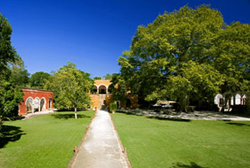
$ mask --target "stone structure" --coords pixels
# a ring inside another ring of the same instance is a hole
[[[231,107],[233,106],[246,105],[246,101],[247,97],[245,94],[242,94],[238,93],[234,94],[227,92],[229,93],[220,94],[220,93],[215,96],[214,100],[214,104],[216,104],[219,109],[219,111],[221,111],[223,107],[225,109],[223,110],[230,111],[233,109]]]
[[[51,91],[39,89],[25,88],[23,88],[22,91],[24,92],[24,96],[23,97],[24,101],[19,105],[19,110],[18,114],[21,115],[25,115],[29,113],[31,113],[43,111],[51,109],[53,109],[53,92]]]

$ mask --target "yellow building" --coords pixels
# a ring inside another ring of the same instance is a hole
[[[110,88],[111,84],[112,84],[110,80],[95,80],[94,83],[94,87],[90,94],[91,98],[91,103],[92,101],[91,108],[94,109],[95,109],[96,106],[99,109],[107,109],[109,108],[109,104],[113,102],[116,102],[118,106],[118,108],[123,109],[121,108],[126,108],[126,106],[130,106],[127,108],[138,108],[138,96],[136,95],[127,95],[127,101],[114,100],[112,96],[111,90]],[[127,103],[128,102],[130,103]]]

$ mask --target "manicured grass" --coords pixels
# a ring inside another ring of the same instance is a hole
[[[58,112],[51,114],[36,117],[26,120],[13,121],[9,122],[4,122],[3,128],[5,132],[4,133],[6,136],[4,140],[0,144],[0,167],[7,168],[11,168],[18,167],[22,168],[35,167],[51,167],[55,168],[62,167],[66,167],[73,155],[74,146],[76,146],[79,144],[94,113],[93,111],[82,111],[78,113],[78,119],[75,121],[73,112]]]
[[[117,113],[112,116],[122,142],[126,149],[133,168],[183,167],[193,167],[197,168],[201,167],[222,168],[231,168],[250,167],[250,122],[216,121],[176,121],[152,119],[141,116],[129,115]]]

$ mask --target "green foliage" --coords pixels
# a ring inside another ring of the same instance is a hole
[[[30,87],[34,88],[43,89],[44,89],[44,86],[46,82],[50,77],[51,75],[49,73],[43,72],[37,72],[33,74],[32,75],[30,78]]]
[[[10,24],[5,17],[4,18],[0,12],[0,80],[0,118],[7,117],[12,117],[12,116],[17,114],[18,110],[18,106],[21,101],[23,101],[23,97],[22,99],[23,94],[22,91],[16,86],[20,86],[25,81],[25,77],[28,77],[28,74],[23,65],[23,63],[20,57],[16,52],[11,43],[11,36],[12,30]]]
[[[101,80],[103,78],[101,77],[94,77],[94,80]]]
[[[16,53],[16,52],[11,43],[11,37],[12,31],[10,23],[7,20],[0,12],[0,74],[1,76],[3,72],[7,71],[8,67],[8,63],[12,63],[16,61],[19,57]]]
[[[77,69],[75,64],[74,64],[70,62],[68,64],[60,68],[54,75],[50,77],[49,81],[46,83],[45,88],[54,91],[54,93],[55,107],[59,109],[68,109],[87,108],[90,104],[90,98],[88,92],[91,88],[93,84],[93,81],[89,78],[90,74],[81,71],[81,70]]]
[[[21,101],[23,101],[23,92],[19,88],[14,85],[14,82],[10,80],[10,81],[3,80],[1,81],[0,94],[0,119],[6,117],[11,117],[17,115],[18,109],[18,107]]]
[[[250,28],[249,24],[241,24],[237,22],[230,25],[225,24],[220,12],[205,5],[192,9],[187,6],[180,8],[180,10],[158,16],[153,23],[148,24],[147,27],[143,26],[139,26],[133,40],[129,51],[125,51],[118,61],[120,66],[121,78],[125,81],[125,85],[134,93],[149,100],[160,99],[176,99],[181,105],[183,101],[189,102],[187,100],[197,101],[201,104],[205,102],[211,102],[214,95],[220,91],[241,91],[246,88],[242,84],[250,80],[246,78],[249,73],[250,65],[250,47],[249,43],[250,39]]]
[[[115,112],[117,108],[117,103],[115,102],[111,102],[113,103],[110,103],[109,107],[111,112],[112,111],[114,110]]]
[[[127,89],[126,83],[124,79],[121,75],[117,74],[113,74],[112,77],[111,83],[112,83],[109,87],[111,90],[112,95],[113,99],[118,100],[125,101],[127,98],[127,93],[128,87]]]
[[[29,85],[29,75],[30,75],[24,65],[24,63],[22,59],[20,57],[19,60],[15,63],[11,64],[10,69],[11,73],[11,77],[13,81],[16,86],[20,86],[24,87]]]
[[[107,73],[104,77],[105,80],[111,80],[112,76],[111,74]]]

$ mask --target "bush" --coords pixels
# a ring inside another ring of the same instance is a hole
[[[114,111],[112,110],[116,111],[117,107],[117,106],[116,102],[112,102],[111,104],[110,102],[109,108],[110,106],[110,111]]]

